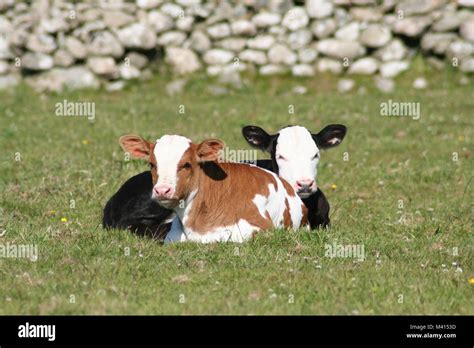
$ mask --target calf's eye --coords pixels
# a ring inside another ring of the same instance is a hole
[[[278,154],[277,159],[283,160],[287,160],[286,159],[284,156],[280,155],[279,156]]]
[[[187,162],[181,166],[180,169],[180,170],[184,169],[188,169],[191,168],[191,163],[189,162]]]
[[[313,156],[313,159],[319,158],[320,156],[319,152],[317,153]]]

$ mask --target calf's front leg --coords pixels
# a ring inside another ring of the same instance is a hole
[[[329,227],[330,223],[329,213],[330,207],[329,203],[324,194],[319,188],[315,193],[308,197],[303,199],[302,200],[308,209],[308,219],[310,226],[312,230],[321,228],[325,228]]]

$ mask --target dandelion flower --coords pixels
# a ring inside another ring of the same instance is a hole
[[[474,284],[474,278],[469,278],[471,279],[468,279],[469,284]]]
[[[69,220],[65,217],[62,217],[60,221],[65,223],[66,222]]]
[[[332,184],[331,187],[331,189],[335,190],[337,187],[337,185],[336,184]]]
[[[82,139],[82,144],[85,145],[86,145],[90,142],[86,139],[84,139],[83,141]]]

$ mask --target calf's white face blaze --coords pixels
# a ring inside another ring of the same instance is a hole
[[[170,209],[176,208],[180,202],[183,202],[188,199],[194,188],[198,167],[203,163],[217,160],[219,151],[224,147],[224,143],[218,139],[207,139],[199,144],[192,144],[191,140],[182,136],[176,135],[166,135],[156,141],[152,158],[156,161],[156,175],[152,197],[158,201],[160,205]]]
[[[179,183],[178,174],[179,169],[178,165],[182,159],[184,154],[190,146],[191,140],[182,136],[174,135],[165,135],[157,140],[154,149],[154,155],[156,159],[157,175],[158,179],[154,186],[152,198],[157,199],[162,205],[166,206],[180,198],[174,197]]]
[[[299,126],[291,126],[280,130],[276,146],[275,156],[279,171],[279,175],[291,184],[300,197],[304,198],[314,193],[317,189],[315,180],[317,173],[317,166],[319,162],[319,150],[311,134],[306,128]]]
[[[136,158],[141,158],[147,160],[151,166],[151,173],[154,186],[152,193],[152,198],[157,200],[162,205],[167,208],[172,208],[178,204],[180,199],[186,194],[187,184],[192,175],[191,166],[196,163],[196,160],[192,161],[192,155],[188,150],[191,146],[191,141],[184,137],[176,135],[166,135],[156,141],[156,143],[152,143],[137,135],[131,134],[122,136],[119,141],[122,148]],[[178,188],[180,181],[185,182]]]

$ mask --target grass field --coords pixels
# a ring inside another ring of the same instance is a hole
[[[112,93],[92,91],[39,95],[24,86],[0,94],[0,163],[1,245],[35,245],[38,249],[38,259],[0,257],[0,314],[368,314],[473,314],[473,225],[473,192],[474,82],[459,84],[460,75],[453,71],[432,71],[418,60],[414,69],[397,79],[397,88],[393,94],[384,94],[375,89],[370,78],[355,79],[364,89],[342,94],[336,92],[337,78],[323,75],[312,79],[246,77],[250,82],[245,88],[215,97],[205,89],[208,82],[203,75],[191,78],[184,94],[170,97],[164,92],[168,77],[134,84],[121,91]],[[316,132],[328,123],[342,123],[348,126],[348,134],[341,145],[322,154],[317,181],[331,203],[332,229],[312,233],[276,231],[265,233],[245,244],[222,244],[202,245],[187,243],[166,246],[124,231],[104,231],[101,226],[102,209],[107,200],[128,177],[147,169],[142,161],[126,161],[118,143],[118,136],[133,132],[153,140],[167,133],[185,135],[196,141],[212,136],[221,138],[233,149],[248,149],[240,133],[241,126],[254,123],[274,132],[288,124],[301,124]],[[380,104],[389,100],[401,102],[420,102],[421,119],[380,116]],[[85,117],[59,117],[55,115],[55,104],[64,101],[95,102],[95,118],[92,122]],[[363,245],[366,259],[360,262],[350,257],[331,258],[325,255],[326,245]],[[417,76],[426,76],[430,87],[421,91],[410,87]],[[297,84],[306,86],[309,93],[301,95],[290,92]],[[294,107],[294,114],[288,114],[290,104]]]

